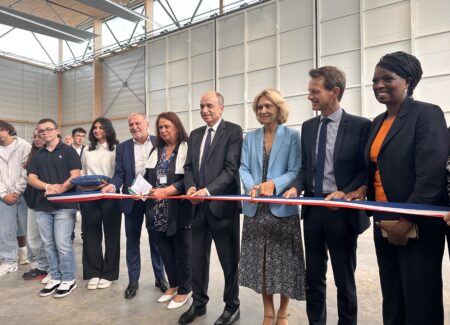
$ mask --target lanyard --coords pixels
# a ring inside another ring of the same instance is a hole
[[[161,156],[161,167],[164,172],[167,172],[169,165],[171,161],[174,156],[175,152],[172,152],[171,156],[166,161],[166,147],[164,147]]]

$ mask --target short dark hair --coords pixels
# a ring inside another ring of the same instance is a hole
[[[10,123],[6,121],[2,120],[0,120],[0,129],[6,130],[10,136],[14,136],[17,135],[15,127]]]
[[[93,131],[95,123],[99,123],[101,124],[106,135],[106,139],[108,146],[109,151],[113,151],[116,145],[120,143],[117,139],[115,130],[111,122],[108,118],[100,117],[94,120],[92,124],[90,129],[88,139],[89,137],[90,144],[88,150],[90,151],[95,150],[96,146],[97,146],[98,142],[94,135]]]
[[[158,127],[159,120],[163,118],[164,119],[168,120],[173,123],[178,132],[177,144],[182,143],[180,142],[185,142],[188,140],[188,136],[186,131],[180,119],[176,113],[172,112],[165,112],[161,113],[157,116],[155,125],[156,125],[157,140],[156,141],[157,146],[163,146],[166,142],[160,137]]]
[[[44,118],[40,120],[39,120],[37,124],[37,125],[47,123],[52,123],[57,130],[58,126],[58,125],[56,121],[50,118]]]
[[[314,78],[324,77],[324,86],[326,90],[330,91],[337,87],[341,90],[338,96],[338,100],[341,101],[345,90],[346,84],[346,77],[344,72],[338,68],[334,66],[322,66],[324,67],[314,68],[309,71],[309,77]]]
[[[78,128],[74,128],[72,131],[72,137],[74,137],[76,133],[81,133],[85,134],[87,133],[85,129],[81,127],[76,127]]]
[[[407,92],[408,96],[412,96],[414,90],[417,85],[421,79],[423,72],[420,62],[415,56],[405,52],[401,51],[391,53],[387,54],[380,58],[380,60],[376,66],[388,70],[405,79],[409,81],[408,91]]]

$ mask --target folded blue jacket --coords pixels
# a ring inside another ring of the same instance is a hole
[[[88,187],[93,186],[97,186],[101,185],[103,180],[109,183],[110,179],[110,178],[104,175],[87,175],[83,176],[80,176],[75,178],[71,180],[71,183],[76,186],[83,186]]]

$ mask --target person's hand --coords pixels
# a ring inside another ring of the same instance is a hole
[[[115,186],[111,184],[109,184],[105,185],[102,189],[101,187],[101,192],[104,193],[115,193]]]
[[[64,192],[64,188],[62,184],[48,184],[48,186],[46,186],[46,189],[44,195],[45,196],[56,194],[60,194]]]
[[[366,198],[367,194],[367,186],[365,185],[363,185],[356,190],[345,195],[344,195],[343,199],[347,201],[359,200],[363,200]]]
[[[275,187],[275,185],[273,181],[271,180],[269,180],[256,186],[260,196],[270,196],[274,195]]]
[[[154,196],[159,197],[168,196],[166,188],[152,188],[149,193],[150,196]],[[158,200],[156,201],[162,200],[158,198],[154,198],[154,200]]]
[[[450,212],[448,212],[443,218],[445,222],[446,222],[449,227],[450,225]]]
[[[190,198],[191,203],[195,204],[200,203],[204,201],[203,199],[197,199],[194,197],[204,196],[208,196],[208,194],[206,190],[205,189],[201,189],[197,191],[196,191],[193,193],[188,195]]]
[[[375,224],[383,230],[386,231],[388,238],[388,242],[394,245],[401,246],[405,246],[408,242],[407,232],[410,230],[413,225],[411,222],[404,218],[400,218],[396,223],[392,223],[383,221],[380,221]]]
[[[323,198],[326,200],[339,199],[343,199],[343,198],[345,195],[345,193],[341,191],[337,191],[330,193],[327,197]]]
[[[101,190],[102,189],[108,185],[110,184],[106,181],[107,180],[102,179],[100,185],[97,186],[97,189]]]
[[[329,201],[327,200],[338,199],[343,199],[343,198],[345,195],[345,193],[341,191],[336,191],[331,193],[326,197],[323,199]],[[326,207],[332,210],[336,211],[340,208],[334,207]]]
[[[13,204],[17,203],[18,198],[19,196],[15,193],[8,193],[3,197],[3,201],[7,204],[9,205],[13,205]]]
[[[187,196],[189,196],[196,192],[198,190],[194,187],[192,187],[188,189],[186,193]]]
[[[296,188],[295,187],[291,187],[291,188],[284,192],[282,196],[285,198],[298,197],[298,192]]]

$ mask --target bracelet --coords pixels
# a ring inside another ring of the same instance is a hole
[[[46,184],[45,187],[45,191],[47,191],[50,184]]]

